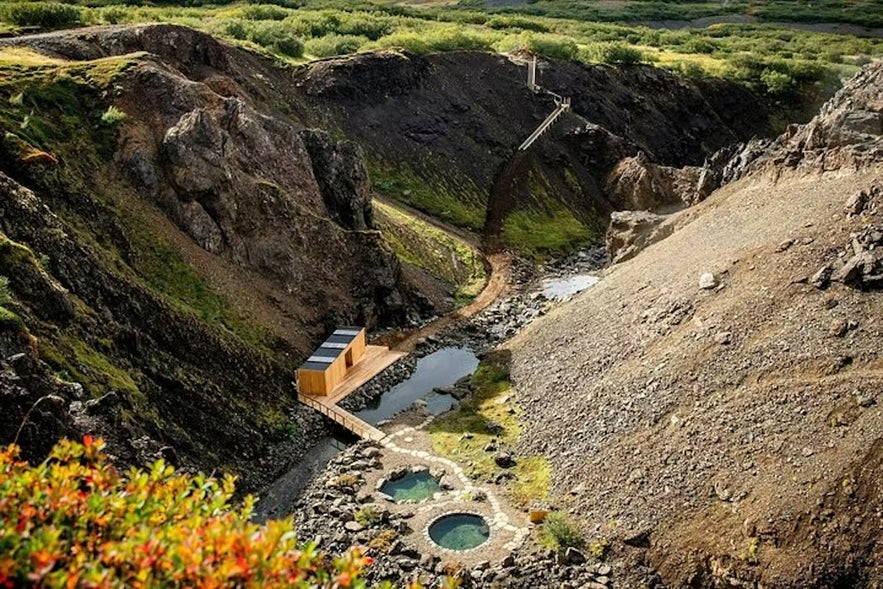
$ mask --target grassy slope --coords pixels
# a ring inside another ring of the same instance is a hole
[[[467,472],[472,478],[490,480],[504,471],[494,461],[495,452],[484,451],[490,442],[503,449],[515,443],[523,427],[524,415],[514,400],[508,379],[508,372],[504,365],[494,358],[486,358],[470,379],[474,394],[461,404],[457,410],[432,422],[429,427],[434,450],[444,456],[463,464],[470,465]],[[516,456],[516,466],[508,470],[515,476],[508,484],[508,490],[513,500],[521,506],[528,506],[532,501],[547,499],[552,467],[544,457],[538,456]]]
[[[90,250],[101,262],[96,270],[150,294],[197,329],[232,353],[246,353],[257,362],[268,362],[271,346],[276,345],[259,326],[249,324],[235,313],[222,295],[211,290],[197,273],[182,261],[175,249],[138,220],[118,210],[94,182],[109,158],[113,139],[113,123],[107,123],[106,91],[131,62],[132,56],[81,62],[60,62],[29,51],[0,49],[0,151],[7,163],[18,161],[17,171],[34,179],[41,195],[54,194],[51,205],[74,240]],[[80,381],[89,397],[98,397],[113,389],[125,399],[122,420],[162,436],[161,432],[186,440],[191,434],[161,416],[155,400],[156,382],[148,382],[147,373],[178,380],[183,391],[200,383],[205,376],[169,366],[164,352],[136,360],[119,348],[115,336],[103,328],[102,310],[74,297],[76,316],[72,323],[62,326],[35,325],[40,356],[63,378]],[[235,398],[217,399],[218,408],[228,404],[264,432],[282,432],[288,428],[286,413],[291,401],[282,396],[271,398],[264,394],[245,405]],[[54,251],[35,251],[25,248],[33,262],[51,273],[57,262]],[[0,258],[0,275],[13,275],[21,259]],[[207,458],[219,464],[226,462],[220,454]],[[59,164],[45,164],[49,158],[58,158]],[[206,383],[207,395],[217,385]],[[155,324],[173,318],[156,317]]]
[[[464,304],[480,293],[487,281],[487,275],[480,252],[463,240],[454,236],[403,210],[376,200],[374,204],[376,218],[385,238],[390,242],[400,259],[416,266],[444,280],[455,288],[455,300]]]

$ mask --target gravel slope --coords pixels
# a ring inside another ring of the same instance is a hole
[[[862,93],[842,93],[817,121],[779,141],[768,161],[808,146],[807,136],[816,140],[864,112],[862,137],[851,143],[841,131],[820,160],[802,156],[795,168],[763,166],[680,216],[675,234],[611,270],[597,286],[534,324],[510,343],[513,354],[512,372],[522,406],[533,418],[522,439],[523,451],[548,453],[555,468],[554,488],[560,506],[578,514],[588,535],[612,539],[614,558],[649,560],[668,585],[796,587],[851,586],[878,587],[883,574],[880,543],[883,446],[883,293],[878,284],[813,286],[810,280],[823,264],[852,256],[852,233],[883,228],[883,196],[877,191],[859,215],[848,216],[844,208],[848,197],[881,184],[882,159],[865,157],[880,147],[881,64],[861,81]],[[714,272],[720,286],[710,290],[699,289],[699,277]],[[836,171],[823,172],[810,161],[842,162]]]

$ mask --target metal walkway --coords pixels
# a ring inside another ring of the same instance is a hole
[[[553,125],[560,116],[570,108],[570,98],[564,97],[560,102],[556,108],[540,125],[518,148],[519,151],[525,151],[544,133]]]
[[[553,96],[556,104],[556,108],[523,143],[519,146],[518,151],[525,151],[544,133],[552,126],[563,113],[570,109],[571,101],[570,97],[563,97],[548,90],[541,87],[537,82],[537,59],[534,54],[527,64],[528,68],[527,73],[527,84],[529,89],[535,93],[544,93]]]

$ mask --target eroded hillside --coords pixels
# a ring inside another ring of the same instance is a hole
[[[883,63],[876,62],[849,83],[808,125],[792,128],[775,142],[739,164],[741,178],[715,192],[708,200],[665,221],[671,235],[611,269],[597,286],[539,321],[512,342],[514,377],[521,405],[532,418],[521,450],[549,455],[554,467],[554,487],[560,506],[576,513],[589,537],[612,540],[612,557],[634,572],[628,563],[650,564],[667,586],[878,587],[883,574],[881,460],[883,366],[880,361],[883,269]]]
[[[520,157],[515,176],[495,197],[490,197],[498,173],[515,153],[516,148],[556,106],[551,95],[531,93],[525,82],[527,66],[504,56],[478,52],[460,52],[423,56],[397,52],[385,52],[321,61],[297,73],[297,85],[303,96],[300,114],[320,125],[338,129],[365,148],[376,189],[443,219],[480,232],[490,222],[492,237],[509,232],[504,244],[524,253],[560,249],[601,234],[609,212],[635,205],[607,184],[607,177],[621,160],[642,154],[650,161],[673,166],[696,165],[723,146],[772,133],[771,114],[758,96],[741,86],[720,80],[690,82],[656,68],[595,66],[559,61],[540,62],[540,85],[573,100],[573,108],[536,145]]]
[[[3,44],[0,122],[3,128],[0,224],[4,249],[0,273],[10,281],[2,301],[4,374],[2,439],[11,441],[30,406],[47,393],[18,439],[36,457],[59,435],[90,431],[110,438],[112,451],[126,462],[159,456],[210,471],[221,467],[249,475],[283,466],[267,460],[271,448],[288,443],[291,458],[308,445],[314,417],[297,407],[291,372],[330,325],[353,322],[380,327],[408,322],[426,307],[403,276],[397,258],[374,225],[368,179],[360,148],[299,123],[273,106],[281,91],[272,86],[286,75],[268,61],[179,27],[156,26],[88,30],[18,39]]]

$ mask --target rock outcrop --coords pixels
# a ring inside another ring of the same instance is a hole
[[[665,223],[667,217],[646,211],[622,211],[612,213],[606,236],[606,245],[608,254],[612,263],[617,263],[630,259],[647,247],[671,235],[674,229],[673,225]]]

